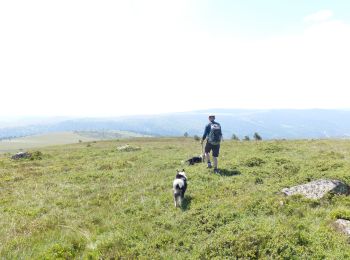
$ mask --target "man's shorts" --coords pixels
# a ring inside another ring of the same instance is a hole
[[[214,157],[218,157],[219,156],[220,144],[216,145],[210,144],[208,141],[205,146],[205,153],[210,153],[211,149],[212,151],[212,153]]]

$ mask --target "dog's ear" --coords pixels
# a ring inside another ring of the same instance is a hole
[[[179,170],[177,168],[176,172],[179,173]]]
[[[185,172],[184,168],[182,171]]]

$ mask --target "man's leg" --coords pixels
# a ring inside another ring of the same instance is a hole
[[[210,154],[211,148],[209,143],[206,143],[205,150],[205,156],[207,160],[208,168],[211,168]]]
[[[214,157],[213,155],[214,169],[217,169],[218,167],[218,157]]]
[[[210,154],[209,153],[205,153],[205,157],[208,163],[209,161],[210,163]]]
[[[208,168],[211,168],[210,154],[211,153],[205,153],[206,158],[207,160]]]
[[[214,171],[215,173],[219,173],[218,168],[218,159],[220,147],[220,145],[216,145],[218,146],[214,146],[212,150],[213,150],[213,157],[214,167]]]

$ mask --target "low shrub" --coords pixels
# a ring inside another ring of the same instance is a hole
[[[265,163],[267,163],[262,159],[257,157],[253,157],[248,159],[244,162],[244,164],[245,166],[250,167],[257,167],[263,165]]]

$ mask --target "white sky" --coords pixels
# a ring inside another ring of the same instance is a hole
[[[303,29],[297,32],[287,32],[266,37],[244,37],[231,32],[206,28],[200,21],[196,1],[177,0],[83,1],[68,0],[22,1],[0,1],[0,116],[38,115],[49,116],[104,116],[159,113],[213,108],[349,108],[348,91],[350,84],[350,24],[337,19],[332,10],[317,10],[304,17],[295,17],[296,22],[304,22]]]

